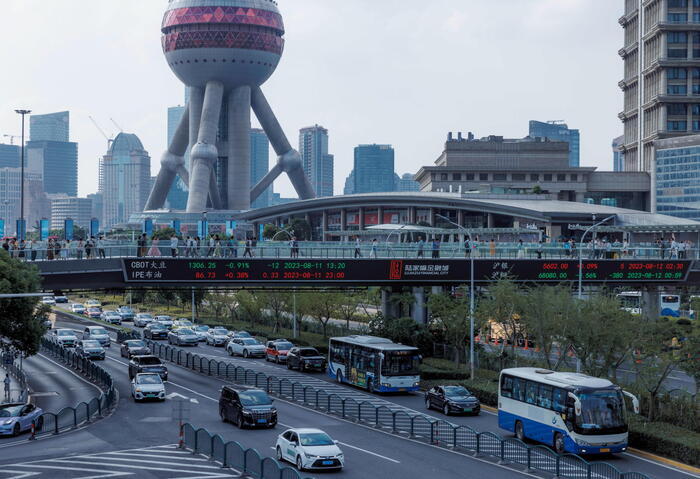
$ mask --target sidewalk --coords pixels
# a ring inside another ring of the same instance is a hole
[[[15,402],[26,402],[27,398],[27,392],[15,377],[7,374],[7,370],[3,368],[0,368],[0,403]],[[9,391],[6,390],[4,381],[5,377],[9,377],[10,381],[9,387]]]

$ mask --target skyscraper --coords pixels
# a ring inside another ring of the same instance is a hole
[[[105,227],[109,228],[117,224],[128,222],[132,214],[142,212],[149,194],[151,181],[150,168],[150,157],[137,136],[132,134],[120,133],[115,139],[107,153],[103,158],[103,171],[104,219]]]
[[[20,145],[14,145],[0,144],[0,168],[16,168],[20,167]]]
[[[420,184],[414,180],[414,175],[411,173],[407,173],[398,178],[397,179],[397,184],[396,191],[405,192],[416,191],[420,191]]]
[[[269,171],[269,154],[270,144],[267,136],[263,129],[251,129],[250,139],[251,147],[251,185],[256,185]],[[252,204],[252,208],[261,208],[273,205],[272,204],[273,186],[271,186],[260,195]]]
[[[371,145],[359,145],[354,150],[354,186],[353,190],[354,194],[367,193],[390,192],[395,190],[394,172],[395,152],[391,145],[381,145],[373,144]]]
[[[43,115],[31,115],[30,120],[30,140],[26,146],[26,165],[30,170],[41,174],[44,182],[44,191],[48,194],[64,194],[70,196],[77,196],[78,188],[78,144],[69,141],[69,111]]]
[[[569,167],[580,167],[580,133],[578,129],[569,129],[567,124],[559,122],[551,122],[529,121],[529,136],[533,138],[546,138],[555,141],[566,141],[569,145]]]
[[[299,149],[302,159],[304,171],[316,193],[317,197],[324,197],[333,196],[334,188],[334,157],[328,153],[328,130],[318,125],[300,129]]]
[[[624,136],[621,136],[614,139],[612,143],[613,155],[613,166],[614,171],[624,171],[624,154],[622,150],[624,143]]]
[[[92,218],[93,208],[93,201],[89,198],[80,198],[57,195],[51,198],[51,222],[50,220],[51,229],[63,229],[65,220],[70,219],[74,220],[75,225],[88,230]]]
[[[166,200],[166,207],[173,210],[186,210],[188,194],[187,188],[182,179],[178,177],[172,186]],[[175,134],[178,125],[187,108],[183,106],[177,106],[168,108],[167,133],[168,146],[170,144]],[[185,164],[189,168],[189,151],[185,155]]]
[[[355,172],[353,169],[350,174],[346,179],[344,187],[344,195],[349,195],[354,194],[355,182]]]
[[[624,109],[619,115],[624,125],[624,144],[622,148],[625,164],[625,171],[654,171],[654,140],[700,133],[700,106],[696,102],[700,88],[700,33],[695,29],[700,19],[700,3],[696,0],[625,0],[625,13],[619,20],[624,30],[624,46],[619,52],[624,62],[624,77],[619,83],[624,95]],[[652,195],[656,189],[652,184]]]

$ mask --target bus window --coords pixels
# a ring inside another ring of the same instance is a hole
[[[513,378],[508,376],[503,376],[502,383],[501,391],[501,395],[504,397],[511,398],[513,397]]]
[[[536,404],[538,385],[537,383],[531,381],[527,381],[526,386],[526,402],[529,404]]]
[[[552,405],[553,387],[548,385],[540,385],[539,387],[537,399],[537,405],[542,408],[551,409]]]
[[[525,380],[518,378],[513,378],[513,399],[525,402]]]
[[[559,388],[555,388],[553,394],[553,408],[555,412],[564,413],[566,410],[566,399],[568,395],[566,391]]]

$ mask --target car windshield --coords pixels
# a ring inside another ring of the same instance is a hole
[[[129,307],[122,307],[120,308],[122,312],[130,313],[134,311]]]
[[[155,374],[151,374],[147,375],[138,375],[137,378],[136,382],[139,384],[147,384],[151,385],[156,384],[162,384],[162,381],[159,375]]]
[[[99,308],[91,307],[92,308],[87,309],[91,312],[99,312]]]
[[[159,358],[153,357],[142,357],[140,360],[140,364],[143,365],[160,365],[162,364]]]
[[[448,386],[444,388],[446,397],[467,397],[472,395],[466,388],[459,386]]]
[[[73,304],[72,307],[75,308],[83,308],[84,306],[80,304]]]
[[[131,340],[127,342],[128,347],[136,348],[137,347],[146,347],[145,343],[143,341],[137,340]]]
[[[66,330],[58,330],[56,334],[59,336],[74,336],[74,334],[72,331]]]
[[[246,338],[241,340],[244,345],[256,345],[260,344],[258,341],[252,338]]]
[[[299,435],[301,444],[303,446],[330,446],[335,444],[331,438],[325,433],[321,432],[314,433],[305,433]]]
[[[106,330],[101,328],[94,328],[96,329],[92,329],[90,332],[91,335],[106,335],[108,334]]]
[[[19,417],[19,415],[23,406],[21,405],[7,405],[5,406],[0,406],[0,418]]]
[[[190,329],[181,329],[177,331],[179,332],[177,333],[184,335],[192,335],[195,333]]]
[[[211,334],[215,335],[224,336],[228,334],[228,331],[225,329],[214,329]]]
[[[299,353],[301,357],[302,356],[304,357],[315,356],[320,356],[319,352],[315,349],[310,348],[312,349],[301,349]]]
[[[292,348],[293,346],[294,345],[288,342],[277,342],[279,343],[275,343],[277,350],[288,350]]]
[[[178,323],[181,326],[186,326],[191,327],[192,325],[192,323],[188,320],[179,320]]]
[[[625,423],[624,400],[621,391],[613,389],[607,390],[590,390],[577,393],[581,403],[581,415],[576,417],[577,425],[581,428],[587,430],[594,430],[624,427]]]
[[[245,391],[239,393],[241,403],[245,406],[251,406],[270,405],[272,402],[268,395],[263,391]]]
[[[141,319],[152,319],[152,315],[145,313],[139,313],[138,316]]]
[[[100,343],[98,341],[88,340],[82,342],[82,346],[85,348],[97,348],[101,347]]]
[[[157,323],[149,325],[149,328],[152,330],[162,330],[166,329],[164,325]]]
[[[235,334],[237,337],[250,338],[251,336],[248,332],[242,331],[238,331],[240,332],[236,332]]]
[[[171,321],[171,317],[167,316],[159,316],[156,318],[160,321]]]
[[[209,328],[208,326],[197,326],[195,329],[195,331],[200,332],[206,332],[210,329]]]
[[[419,370],[420,360],[417,352],[413,351],[397,351],[395,352],[388,352],[384,353],[384,358],[382,362],[382,375],[387,376],[412,376],[419,375]]]

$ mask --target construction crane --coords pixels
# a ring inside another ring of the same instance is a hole
[[[8,135],[6,134],[2,136],[5,138],[9,138],[10,140],[10,145],[14,145],[14,139],[18,139],[22,137],[21,136],[15,135]]]
[[[89,118],[96,128],[102,135],[107,141],[108,145],[108,149],[110,148],[113,141],[114,141],[113,138],[108,137],[107,135],[92,116],[89,116]]]
[[[118,130],[122,133],[124,132],[123,128],[112,118],[110,118],[110,121],[116,126]]]

